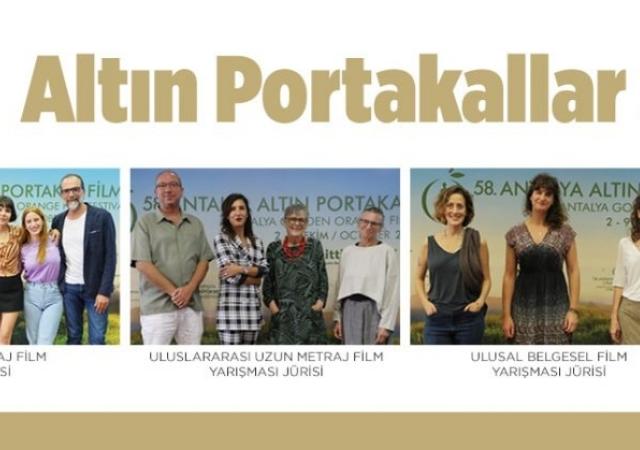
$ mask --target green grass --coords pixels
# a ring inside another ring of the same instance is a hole
[[[580,306],[580,321],[577,329],[573,336],[572,344],[577,345],[604,345],[611,344],[609,336],[609,314],[608,310],[591,306]],[[509,343],[504,339],[502,331],[501,318],[499,314],[487,314],[485,332],[482,343],[484,345],[504,345]],[[411,325],[411,345],[418,345],[423,344],[423,338],[424,322],[413,322]]]
[[[120,316],[116,313],[109,313],[107,335],[106,333],[105,340],[107,345],[118,345],[120,342],[119,332],[120,328]],[[26,336],[24,317],[21,314],[16,325],[12,338],[12,344],[17,345],[29,345]],[[54,341],[54,345],[62,345],[66,344],[66,326],[64,317],[63,317],[59,326],[57,335]],[[83,337],[82,344],[87,344],[88,342],[87,317],[85,312]]]

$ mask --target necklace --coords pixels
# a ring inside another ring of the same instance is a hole
[[[299,244],[292,244],[288,237],[289,236],[285,236],[282,247],[283,247],[283,253],[287,259],[295,259],[301,256],[304,252],[306,244],[306,240],[304,236]]]

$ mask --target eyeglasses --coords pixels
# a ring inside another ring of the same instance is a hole
[[[182,186],[177,182],[170,182],[168,183],[158,183],[156,186],[157,189],[176,189]]]
[[[304,224],[307,222],[307,218],[289,217],[287,218],[286,219],[287,223],[292,224]]]
[[[80,186],[76,186],[76,187],[67,188],[65,189],[61,189],[62,196],[63,195],[67,195],[71,193],[77,194],[78,193],[81,191],[81,187]]]
[[[377,222],[371,221],[364,219],[359,219],[358,221],[360,225],[364,227],[369,226],[374,227],[378,227],[382,226],[382,223],[381,222]]]

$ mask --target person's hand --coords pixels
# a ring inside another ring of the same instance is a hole
[[[220,272],[220,276],[224,279],[225,279],[236,276],[237,275],[244,272],[244,268],[238,264],[232,263],[221,268]]]
[[[563,328],[562,326],[564,332],[570,334],[574,332],[577,327],[578,323],[578,315],[576,311],[570,309],[566,314],[563,323]]]
[[[424,306],[424,309],[427,316],[431,316],[437,313],[438,311],[436,307],[432,302],[429,301],[428,300]]]
[[[341,340],[342,340],[342,326],[340,321],[336,321],[334,326],[333,333],[336,339]]]
[[[109,297],[104,295],[98,294],[96,297],[94,304],[94,308],[95,310],[98,314],[102,314],[106,312],[108,308],[109,304]]]
[[[502,328],[504,336],[508,339],[512,339],[515,335],[515,326],[513,320],[511,316],[507,316],[509,317],[503,317],[502,322]]]
[[[465,312],[469,312],[474,313],[478,312],[483,308],[485,303],[483,300],[479,299],[475,301],[468,304],[464,309]]]
[[[613,316],[611,319],[610,330],[609,330],[611,338],[612,341],[616,344],[620,344],[622,340],[622,334],[619,322],[617,316]]]
[[[387,344],[386,343],[388,339],[391,334],[391,331],[384,328],[380,327],[377,332],[375,344],[379,345]]]
[[[322,311],[322,310],[324,306],[324,302],[318,298],[312,307],[311,307],[313,311],[318,312]]]
[[[49,238],[52,243],[57,246],[59,242],[60,238],[61,235],[59,230],[55,229],[51,229],[49,232]]]
[[[180,309],[186,307],[189,303],[193,295],[193,290],[187,285],[180,287],[173,291],[171,298],[172,302]]]
[[[279,313],[280,311],[279,307],[276,301],[271,301],[268,306],[270,311],[272,315],[275,315]]]

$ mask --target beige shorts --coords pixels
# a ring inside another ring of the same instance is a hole
[[[632,345],[636,345],[640,344],[640,302],[630,300],[624,297],[623,296],[618,315],[622,336],[622,344]]]

